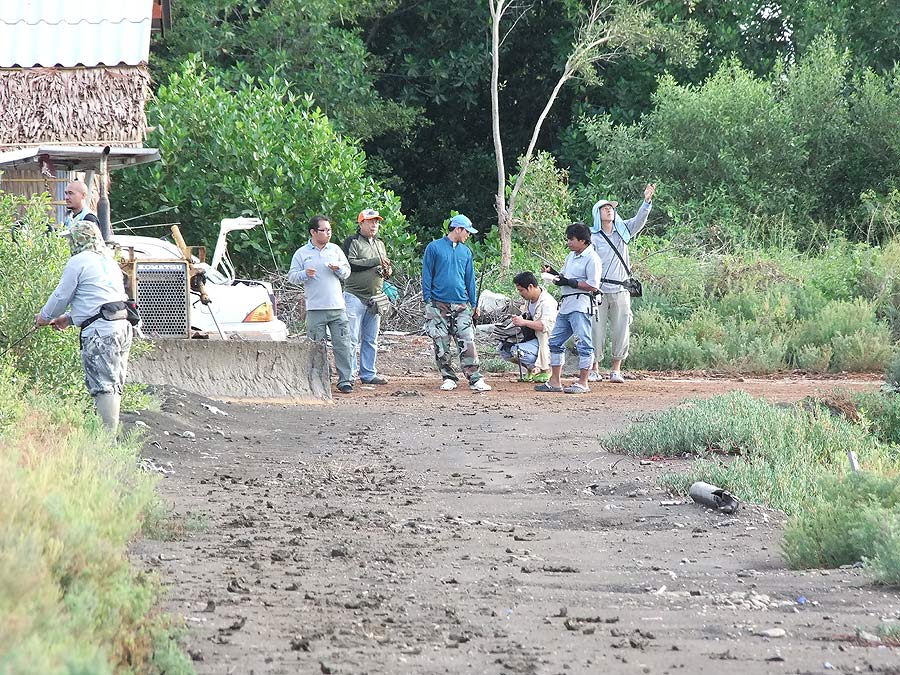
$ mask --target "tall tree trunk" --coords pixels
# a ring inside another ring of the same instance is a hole
[[[501,257],[500,261],[501,271],[501,277],[505,277],[509,270],[511,263],[511,245],[513,221],[511,213],[505,209],[501,210],[498,203],[498,230],[500,238],[501,248]]]

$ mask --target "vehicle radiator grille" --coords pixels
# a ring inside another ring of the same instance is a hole
[[[136,290],[136,298],[143,321],[142,330],[149,337],[180,338],[189,338],[190,332],[188,270],[188,263],[179,261],[155,262],[140,261],[135,263],[134,275]]]

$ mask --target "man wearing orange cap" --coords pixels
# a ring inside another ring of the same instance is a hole
[[[352,370],[354,379],[357,375],[364,384],[387,385],[387,380],[379,375],[376,370],[377,344],[381,318],[381,305],[373,299],[383,293],[384,280],[392,274],[391,263],[387,255],[385,245],[377,236],[383,218],[375,209],[365,209],[358,214],[358,231],[344,242],[343,248],[350,265],[351,273],[344,286],[344,295],[352,342]]]

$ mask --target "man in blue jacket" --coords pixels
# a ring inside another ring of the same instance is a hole
[[[454,371],[451,344],[456,343],[459,347],[460,366],[468,381],[471,390],[478,392],[490,391],[491,387],[484,380],[480,372],[475,342],[474,320],[477,316],[477,294],[472,252],[465,244],[471,234],[478,233],[466,215],[459,214],[450,219],[448,235],[428,244],[424,253],[422,273],[422,287],[425,306],[425,331],[433,340],[437,365],[443,380],[440,390],[449,391],[458,387],[458,377]]]

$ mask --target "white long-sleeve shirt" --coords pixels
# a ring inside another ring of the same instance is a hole
[[[42,318],[49,321],[65,313],[67,308],[74,324],[79,325],[99,312],[102,305],[109,302],[122,301],[128,299],[124,289],[123,275],[118,265],[108,254],[87,250],[72,256],[66,264],[59,283],[40,312]],[[93,323],[86,329],[87,333],[105,334],[116,331],[116,327],[110,322],[101,320]]]
[[[346,309],[340,280],[348,279],[351,271],[349,263],[344,253],[339,246],[330,242],[321,249],[316,248],[311,242],[297,250],[293,256],[288,276],[289,282],[305,286],[306,310]],[[308,278],[306,269],[315,269],[315,275]],[[339,265],[339,269],[335,272],[328,267],[329,264]]]

